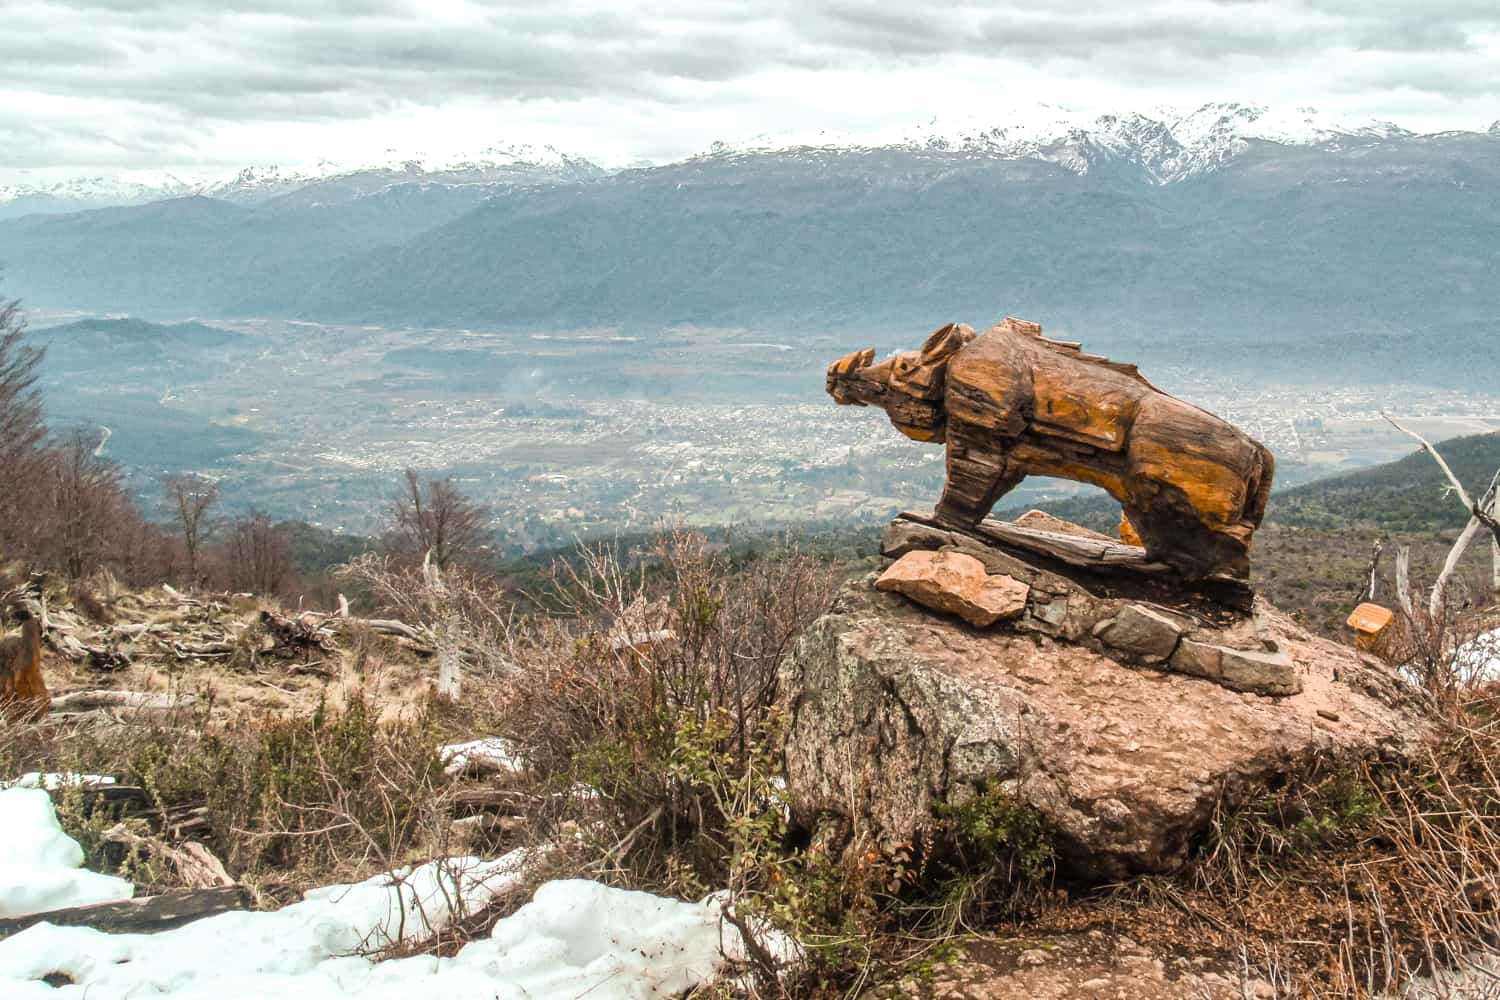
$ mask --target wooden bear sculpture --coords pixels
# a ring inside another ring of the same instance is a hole
[[[1149,555],[1191,579],[1248,579],[1250,540],[1264,513],[1274,473],[1274,459],[1265,447],[1221,419],[1156,389],[1131,366],[1082,352],[1079,344],[1045,339],[1038,324],[1009,318],[979,336],[964,324],[949,324],[934,332],[921,347],[875,364],[873,349],[852,353],[829,366],[826,390],[841,404],[881,406],[898,429],[915,440],[947,443],[946,480],[935,516],[956,527],[974,527],[996,501],[1029,475],[1053,476],[1100,486],[1120,502]]]

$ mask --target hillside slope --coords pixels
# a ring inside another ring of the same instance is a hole
[[[1285,524],[1309,527],[1331,527],[1354,521],[1368,522],[1387,530],[1414,531],[1443,528],[1461,528],[1469,518],[1456,498],[1447,494],[1448,482],[1433,459],[1419,450],[1395,462],[1306,484],[1274,495],[1268,517]],[[1500,434],[1492,433],[1450,439],[1434,445],[1472,496],[1479,497],[1500,465]]]
[[[1162,186],[1138,163],[1105,157],[1080,174],[1064,164],[937,149],[824,149],[718,154],[583,182],[494,189],[409,183],[332,204],[292,197],[246,206],[199,197],[141,207],[0,222],[0,254],[8,291],[36,305],[171,315],[277,315],[336,321],[464,327],[609,324],[649,330],[681,321],[767,328],[927,328],[948,317],[982,324],[1006,313],[1045,317],[1051,327],[1086,336],[1091,347],[1148,361],[1197,355],[1194,363],[1304,379],[1315,357],[1319,376],[1340,381],[1390,379],[1478,386],[1486,377],[1461,360],[1486,347],[1500,289],[1489,277],[1500,268],[1500,137],[1464,134],[1309,147],[1254,142],[1221,169]]]

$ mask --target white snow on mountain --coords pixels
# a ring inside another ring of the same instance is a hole
[[[766,134],[741,143],[715,143],[706,155],[715,156],[793,152],[800,150],[867,150],[890,149],[960,153],[1010,159],[1038,159],[1057,163],[1081,175],[1108,158],[1139,164],[1156,183],[1171,183],[1216,169],[1257,141],[1287,145],[1325,145],[1406,138],[1416,134],[1384,121],[1349,121],[1308,108],[1275,109],[1249,104],[1212,103],[1187,112],[1168,108],[1146,113],[1099,113],[1044,104],[1015,107],[980,117],[957,119],[937,118],[917,126],[861,132],[814,131]]]
[[[129,172],[113,175],[78,176],[57,180],[43,180],[0,186],[0,205],[25,199],[41,204],[50,201],[92,203],[91,207],[107,204],[130,204],[187,194],[194,186],[167,172],[156,172]]]
[[[110,176],[94,175],[0,186],[0,207],[12,216],[23,211],[64,211],[133,204],[195,195],[253,203],[318,184],[339,185],[347,194],[361,194],[404,182],[428,182],[452,184],[538,183],[581,179],[602,174],[602,170],[586,158],[566,154],[549,145],[492,145],[479,150],[438,155],[394,150],[369,162],[343,162],[324,159],[298,164],[257,164],[226,174],[187,178],[164,172],[133,172]]]
[[[372,162],[353,163],[324,160],[301,166],[266,165],[246,168],[231,175],[212,179],[197,186],[193,193],[232,200],[255,201],[319,183],[340,182],[360,182],[361,189],[376,188],[405,181],[428,181],[444,183],[501,183],[575,179],[600,173],[599,168],[585,158],[565,154],[551,146],[497,145],[474,151],[440,155],[389,150],[385,156]]]
[[[1342,145],[1403,139],[1417,134],[1383,120],[1349,120],[1309,108],[1286,109],[1236,103],[1212,103],[1190,110],[1163,108],[1148,112],[1101,113],[1041,103],[996,109],[981,116],[934,119],[921,124],[861,131],[807,130],[758,135],[743,141],[715,142],[703,156],[715,157],[881,150],[924,151],[1005,159],[1035,159],[1056,163],[1080,175],[1112,161],[1136,164],[1154,183],[1170,183],[1216,170],[1258,142],[1286,145]],[[367,162],[315,160],[299,164],[257,164],[226,175],[190,178],[166,172],[142,172],[0,186],[0,217],[31,211],[66,211],[197,195],[251,203],[315,186],[329,197],[354,197],[405,182],[448,184],[530,184],[589,179],[608,172],[584,157],[567,154],[550,145],[498,144],[470,152],[430,154],[393,149]],[[1487,134],[1500,137],[1500,121]]]

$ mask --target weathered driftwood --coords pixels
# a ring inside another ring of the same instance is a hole
[[[361,628],[403,641],[414,651],[422,655],[431,655],[437,651],[438,643],[430,630],[413,626],[399,620],[355,617],[349,614],[347,600],[340,595],[340,608],[338,612],[330,613],[307,611],[290,618],[268,611],[262,611],[262,620],[280,645],[286,648],[315,647],[331,652],[330,642],[338,634],[349,628]]]
[[[195,889],[232,886],[236,884],[228,874],[220,860],[201,843],[190,841],[175,847],[158,837],[143,835],[134,831],[124,823],[118,823],[101,834],[103,840],[146,852],[169,863],[186,886]]]
[[[63,926],[83,926],[113,933],[147,933],[170,929],[201,918],[249,907],[249,896],[241,886],[228,886],[185,890],[115,902],[68,908],[0,919],[0,939],[42,922]]]
[[[1459,501],[1470,514],[1470,519],[1449,552],[1430,594],[1428,613],[1434,619],[1441,617],[1447,586],[1464,552],[1474,537],[1483,532],[1490,534],[1493,555],[1492,582],[1495,592],[1500,594],[1500,517],[1500,469],[1497,469],[1487,489],[1477,501],[1470,497],[1462,484],[1437,449],[1421,435],[1405,427],[1382,411],[1382,417],[1395,428],[1418,442],[1422,450],[1431,456],[1444,474]],[[1403,608],[1410,612],[1403,600]]]
[[[475,786],[455,790],[448,798],[449,806],[456,814],[467,815],[481,812],[502,811],[524,813],[530,801],[526,794],[516,790],[490,786]]]
[[[208,642],[172,642],[171,648],[175,656],[179,659],[214,659],[227,657],[233,654],[236,648],[234,643],[226,641],[210,641]]]
[[[43,584],[39,577],[28,586],[36,592],[33,614],[40,622],[40,637],[58,653],[70,661],[83,663],[91,669],[107,672],[123,669],[130,665],[132,652],[129,639],[109,629],[97,630],[96,641],[87,642],[79,638],[79,634],[95,630],[77,614],[65,609],[48,609],[42,594]]]
[[[72,712],[103,708],[117,708],[131,710],[163,711],[189,707],[196,703],[197,697],[191,694],[178,695],[111,689],[100,689],[74,692],[54,698],[52,702],[52,712]]]
[[[979,524],[997,500],[1029,475],[1053,476],[1097,485],[1119,500],[1152,561],[1168,564],[1188,578],[1248,579],[1250,540],[1263,515],[1275,467],[1270,451],[1226,422],[1154,388],[1134,367],[1082,352],[1075,343],[1046,340],[1039,325],[1009,318],[980,336],[961,323],[941,327],[920,348],[875,364],[872,349],[851,354],[829,366],[826,388],[838,403],[881,406],[898,429],[915,440],[947,443],[947,476],[936,516],[946,524],[969,527]]]

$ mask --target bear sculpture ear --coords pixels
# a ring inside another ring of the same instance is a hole
[[[948,324],[930,335],[919,350],[899,355],[894,362],[890,386],[895,390],[916,399],[939,399],[943,394],[947,365],[952,356],[974,337],[973,329],[963,324]]]
[[[965,324],[950,323],[940,328],[928,337],[920,349],[921,360],[924,364],[942,361],[950,357],[975,337],[973,329]]]

